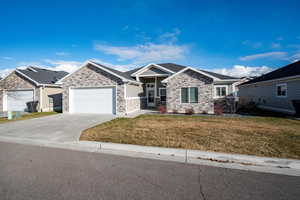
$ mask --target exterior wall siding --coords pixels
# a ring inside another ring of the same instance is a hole
[[[127,110],[125,111],[128,113],[136,111],[141,109],[142,99],[143,98],[135,98],[133,99],[126,99]]]
[[[144,90],[142,85],[137,85],[127,84],[126,87],[126,97],[144,97],[145,95]]]
[[[200,113],[205,112],[210,113],[214,113],[213,87],[213,80],[205,76],[191,70],[188,70],[180,74],[179,74],[168,81],[167,86],[167,108],[168,112],[173,112],[175,109],[177,112],[184,113],[188,109],[193,109],[195,113]],[[198,87],[198,103],[181,103],[181,87]]]
[[[4,79],[0,81],[0,89],[3,92],[0,92],[0,111],[3,111],[3,98],[5,91],[2,90],[12,90],[29,89],[34,89],[34,100],[40,102],[40,96],[39,89],[31,82],[19,75],[15,72],[12,72],[11,74]],[[39,105],[38,106],[39,108]]]
[[[269,107],[277,109],[282,110],[294,111],[294,106],[293,108],[292,100],[300,100],[300,79],[293,79],[295,80],[281,81],[265,83],[260,83],[247,86],[243,86],[239,88],[239,93],[238,93],[240,100],[240,104],[246,104],[252,101],[258,104],[259,106],[264,107]],[[286,83],[287,85],[287,97],[277,97],[277,89],[276,84]]]
[[[44,111],[48,111],[61,110],[62,106],[62,94],[63,90],[62,88],[52,87],[44,87],[46,88],[42,88],[42,101],[41,101],[43,105],[42,105],[41,109]],[[53,98],[53,103],[50,104],[50,97]]]
[[[116,107],[117,114],[123,114],[126,112],[125,103],[124,88],[125,90],[123,81],[119,78],[92,65],[89,65],[85,67],[74,73],[68,77],[63,81],[63,112],[69,112],[69,88],[90,87],[99,87],[112,86],[116,86],[116,90],[117,96],[116,94],[117,102],[117,109]]]

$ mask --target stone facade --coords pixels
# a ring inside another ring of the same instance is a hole
[[[37,87],[31,82],[19,75],[15,72],[12,72],[11,74],[1,81],[0,82],[0,111],[3,111],[3,99],[4,91],[2,90],[12,90],[29,89],[34,89],[34,100],[39,102],[40,98],[40,95],[39,88]]]
[[[63,111],[65,112],[69,112],[69,88],[90,87],[116,86],[117,110],[116,108],[117,114],[125,114],[126,110],[125,106],[126,106],[125,102],[124,93],[124,85],[123,81],[119,78],[111,74],[92,65],[87,65],[63,80]]]
[[[214,113],[213,87],[213,80],[210,78],[198,73],[191,70],[187,70],[170,79],[167,84],[167,111],[170,112],[176,111],[180,113],[185,113],[186,109],[190,109],[192,108],[195,113],[204,113],[202,112],[210,113]],[[198,103],[181,103],[181,87],[198,87]]]
[[[142,102],[142,98],[129,98],[131,99],[126,99],[126,104],[127,108],[126,113],[128,113],[136,111],[141,109]]]

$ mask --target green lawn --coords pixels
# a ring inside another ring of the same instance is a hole
[[[0,118],[0,124],[2,123],[6,123],[16,121],[29,119],[42,117],[52,115],[59,114],[56,112],[35,112],[37,113],[32,113],[26,114],[21,117],[17,119],[9,120],[6,118]]]
[[[231,117],[189,116],[151,115],[143,115],[136,118],[119,118],[106,123],[101,124],[83,131],[80,139],[84,140],[108,142],[154,146],[178,148],[183,148],[212,151],[221,152],[245,154],[261,156],[265,156],[300,159],[300,121],[284,118],[262,117]]]

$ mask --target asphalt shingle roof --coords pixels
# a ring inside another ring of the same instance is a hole
[[[54,84],[68,74],[67,72],[63,71],[57,71],[49,70],[41,68],[35,67],[29,67],[26,69],[18,69],[21,73],[27,76],[33,80],[40,84]],[[31,70],[32,69],[34,70]]]
[[[300,61],[298,61],[293,63],[278,69],[251,80],[240,85],[243,85],[255,83],[276,79],[288,77],[293,76],[300,75]]]
[[[107,69],[116,74],[124,78],[135,81],[135,80],[131,75],[146,66],[144,66],[137,68],[124,72],[119,71],[105,66],[93,61],[90,61],[93,63]],[[157,64],[167,69],[176,73],[177,72],[187,67],[187,66],[180,65],[172,63],[160,63],[162,64]],[[237,78],[220,74],[203,70],[200,70],[215,77],[223,80],[230,79],[237,79]]]
[[[122,72],[112,68],[108,67],[105,66],[93,61],[89,61],[104,68],[116,74],[117,74],[117,75],[129,80],[136,81],[132,76],[131,78],[131,75],[125,72]]]

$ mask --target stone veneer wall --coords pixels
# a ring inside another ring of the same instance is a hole
[[[3,90],[8,90],[27,89],[35,89],[35,98],[34,100],[39,102],[40,98],[40,93],[38,88],[32,83],[26,79],[19,75],[15,72],[13,72],[7,77],[1,81],[0,82],[0,111],[3,111]]]
[[[126,99],[127,110],[127,114],[128,113],[142,109],[141,108],[142,102],[142,98],[135,98],[133,99]]]
[[[96,67],[92,65],[87,65],[89,66],[84,67],[71,75],[64,80],[63,81],[63,111],[65,112],[69,112],[69,88],[72,87],[76,88],[77,87],[92,87],[113,86],[111,85],[116,86],[117,98],[117,114],[125,114],[125,106],[124,89],[124,85],[123,81],[119,78]]]
[[[210,78],[198,73],[191,70],[188,70],[180,74],[179,74],[168,81],[167,86],[167,111],[172,112],[175,110],[180,113],[185,113],[185,110],[192,108],[195,113],[201,113],[205,112],[210,113],[214,113],[213,89],[213,80]],[[181,103],[181,87],[198,87],[198,103]]]

